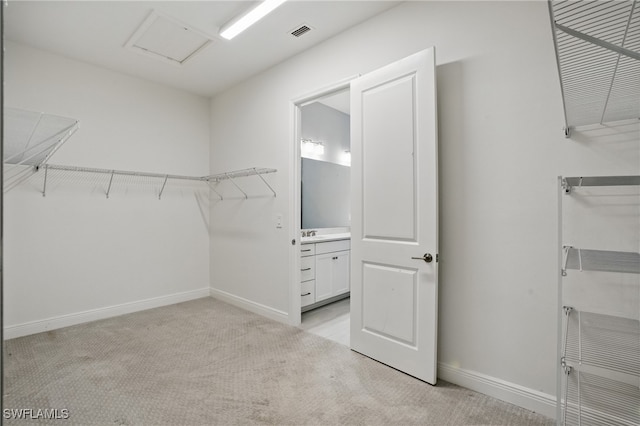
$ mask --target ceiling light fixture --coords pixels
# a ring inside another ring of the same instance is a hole
[[[245,14],[223,26],[220,32],[220,36],[228,40],[230,40],[245,30],[268,14],[286,1],[287,0],[265,0]]]

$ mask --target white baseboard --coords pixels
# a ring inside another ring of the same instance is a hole
[[[132,302],[70,314],[60,316],[16,325],[6,326],[4,329],[4,339],[10,339],[75,325],[93,321],[117,316],[163,306],[170,305],[187,301],[210,296],[210,291],[208,287],[195,290],[167,295],[139,301]]]
[[[550,418],[556,418],[556,397],[552,395],[544,393],[512,383],[476,372],[460,368],[442,363],[438,363],[438,377],[444,380],[487,395],[518,406],[541,414]]]
[[[289,317],[288,313],[266,306],[232,294],[215,288],[210,288],[211,297],[218,299],[238,307],[274,320],[282,323],[289,324]]]

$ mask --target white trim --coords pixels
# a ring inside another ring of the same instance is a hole
[[[322,98],[350,88],[352,81],[360,76],[360,74],[356,74],[338,81],[302,95],[297,96],[291,101],[295,106],[300,107],[312,102],[320,98]]]
[[[211,297],[215,298],[254,313],[261,315],[268,318],[282,323],[289,324],[289,318],[287,313],[270,307],[232,294],[224,291],[213,288],[210,288],[210,293]]]
[[[301,310],[300,287],[301,271],[300,273],[301,215],[301,200],[300,195],[301,164],[300,143],[297,141],[301,131],[301,114],[299,106],[293,100],[290,104],[291,124],[290,128],[291,132],[290,156],[289,197],[290,216],[292,219],[290,222],[290,234],[294,243],[289,250],[289,313],[289,325],[298,326],[301,324]]]
[[[210,288],[202,288],[200,289],[163,296],[153,298],[85,311],[14,325],[4,327],[4,340],[25,336],[42,332],[94,321],[150,309],[179,303],[210,296]]]
[[[442,363],[438,363],[438,378],[490,396],[495,398],[541,414],[553,419],[556,417],[556,397],[552,395],[541,392],[493,377],[476,372],[468,370]]]

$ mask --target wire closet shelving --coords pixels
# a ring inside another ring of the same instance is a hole
[[[640,118],[640,6],[636,0],[591,1],[551,0],[549,6],[553,36],[555,47],[563,101],[565,120],[565,135],[569,136],[571,129],[580,126],[613,122]]]
[[[79,120],[55,115],[4,107],[4,132],[3,136],[4,152],[3,191],[6,193],[40,172],[44,174],[43,178],[42,195],[46,195],[50,179],[56,174],[62,180],[71,175],[85,177],[84,181],[92,181],[104,187],[107,199],[115,185],[150,185],[156,188],[156,194],[160,200],[169,182],[176,184],[179,182],[196,185],[205,185],[223,201],[223,196],[216,188],[216,184],[228,180],[247,199],[251,195],[237,182],[238,178],[257,176],[275,198],[276,192],[263,176],[277,171],[276,169],[255,167],[204,176],[195,176],[144,172],[50,164],[49,160],[55,153],[79,128]]]
[[[560,367],[558,378],[558,404],[557,425],[640,425],[640,323],[639,319],[586,310],[574,307],[571,300],[565,300],[563,281],[570,271],[640,275],[640,253],[631,251],[618,251],[580,248],[563,244],[558,289],[559,304],[563,308],[558,330]],[[560,177],[558,190],[565,196],[574,195],[580,198],[587,187],[603,187],[640,186],[640,176],[592,176],[588,177]],[[562,240],[562,199],[560,199],[560,231],[559,239]],[[608,280],[604,280],[598,284],[606,287]]]
[[[559,301],[558,334],[559,361],[557,395],[557,425],[640,425],[640,322],[636,311],[631,319],[627,311],[620,317],[620,306],[607,306],[615,311],[595,312],[573,306],[573,302],[586,303],[585,307],[606,306],[593,301],[585,284],[602,295],[607,293],[609,278],[593,283],[604,273],[608,277],[640,273],[640,253],[635,252],[576,247],[564,243],[562,207],[564,195],[559,197],[559,268],[558,297]],[[566,137],[571,137],[571,130],[578,127],[637,121],[640,117],[640,5],[637,0],[548,0],[549,11],[563,104]],[[566,196],[575,193],[579,204],[586,187],[605,187],[640,186],[640,176],[595,176],[591,177],[560,177],[558,191]],[[579,296],[564,297],[564,281],[573,282],[577,279]],[[579,271],[580,276],[568,277],[570,270]],[[638,285],[640,280],[629,280]]]

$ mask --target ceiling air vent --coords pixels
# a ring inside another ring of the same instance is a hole
[[[310,31],[313,28],[305,24],[302,24],[295,29],[290,32],[292,36],[299,37],[303,35]]]

